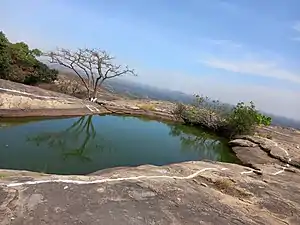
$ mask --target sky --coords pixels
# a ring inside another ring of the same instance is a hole
[[[33,48],[39,48],[46,51],[61,47],[73,49],[81,47],[99,48],[107,51],[117,58],[118,62],[127,64],[136,70],[138,77],[128,77],[127,79],[161,88],[176,90],[191,94],[202,94],[225,102],[234,104],[239,101],[254,101],[258,108],[267,112],[300,120],[300,0],[150,0],[44,0],[1,0],[1,13],[0,28],[12,42],[25,41]]]

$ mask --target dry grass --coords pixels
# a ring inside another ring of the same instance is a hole
[[[259,137],[266,138],[272,140],[273,138],[271,134],[267,133],[266,133],[259,132],[255,134],[259,136]]]
[[[46,109],[59,108],[74,108],[79,106],[76,104],[69,104],[72,103],[66,100],[43,99],[34,99],[30,97],[26,96],[15,95],[3,93],[1,96],[0,109],[38,109],[42,108]]]
[[[0,179],[2,179],[8,177],[10,175],[4,174],[0,174]]]
[[[217,188],[218,189],[224,191],[231,189],[234,187],[234,182],[230,181],[232,180],[226,179],[219,179],[221,180],[216,180],[214,183]]]
[[[250,194],[246,192],[246,191],[236,187],[236,183],[229,179],[220,179],[213,182],[216,188],[222,192],[223,193],[240,198],[247,198],[251,195]]]
[[[149,103],[150,104],[142,104],[138,105],[139,108],[144,110],[147,111],[155,111],[155,106],[153,104]]]

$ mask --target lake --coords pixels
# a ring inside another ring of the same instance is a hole
[[[216,161],[231,162],[237,162],[235,155],[231,152],[230,148],[226,145],[226,141],[193,127],[171,123],[165,123],[144,118],[106,115],[107,116],[87,116],[72,118],[35,120],[23,119],[5,120],[1,119],[0,124],[0,169],[15,169],[60,174],[88,174],[102,169],[121,166],[135,166],[144,164],[163,165],[179,162],[194,160],[201,160],[208,159]]]

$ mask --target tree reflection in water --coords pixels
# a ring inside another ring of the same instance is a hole
[[[68,128],[62,131],[52,133],[42,133],[34,137],[28,139],[28,141],[33,142],[38,146],[42,144],[47,144],[49,147],[61,150],[63,155],[64,159],[68,159],[70,157],[76,157],[83,161],[91,161],[91,159],[88,155],[88,146],[91,141],[95,139],[96,135],[96,131],[93,124],[92,115],[88,116],[82,116]],[[95,146],[98,148],[103,148],[99,143]],[[97,139],[101,138],[98,135]],[[79,147],[73,147],[77,145]]]
[[[233,159],[234,157],[233,155],[228,153],[228,146],[224,145],[220,139],[213,135],[203,131],[197,128],[184,125],[169,125],[170,129],[170,135],[180,138],[182,150],[189,151],[193,150],[198,152],[201,159],[210,159],[216,161],[226,161],[226,159]]]

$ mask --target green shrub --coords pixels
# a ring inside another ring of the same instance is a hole
[[[258,124],[261,125],[270,126],[272,121],[272,118],[259,113],[257,115]]]
[[[227,104],[223,104],[218,101],[211,101],[208,97],[204,97],[197,95],[195,97],[195,101],[191,106],[186,106],[180,103],[177,105],[173,111],[174,116],[177,118],[181,118],[186,123],[199,126],[221,133],[226,136],[231,137],[235,135],[252,134],[258,125],[265,125],[267,126],[271,124],[271,118],[259,113],[252,101],[249,105],[242,102],[237,103],[237,105],[233,107]]]
[[[228,118],[228,126],[230,127],[231,131],[231,135],[245,134],[249,134],[254,132],[255,127],[258,125],[258,113],[253,102],[250,102],[250,105],[247,105],[243,102],[239,102],[233,109]]]

